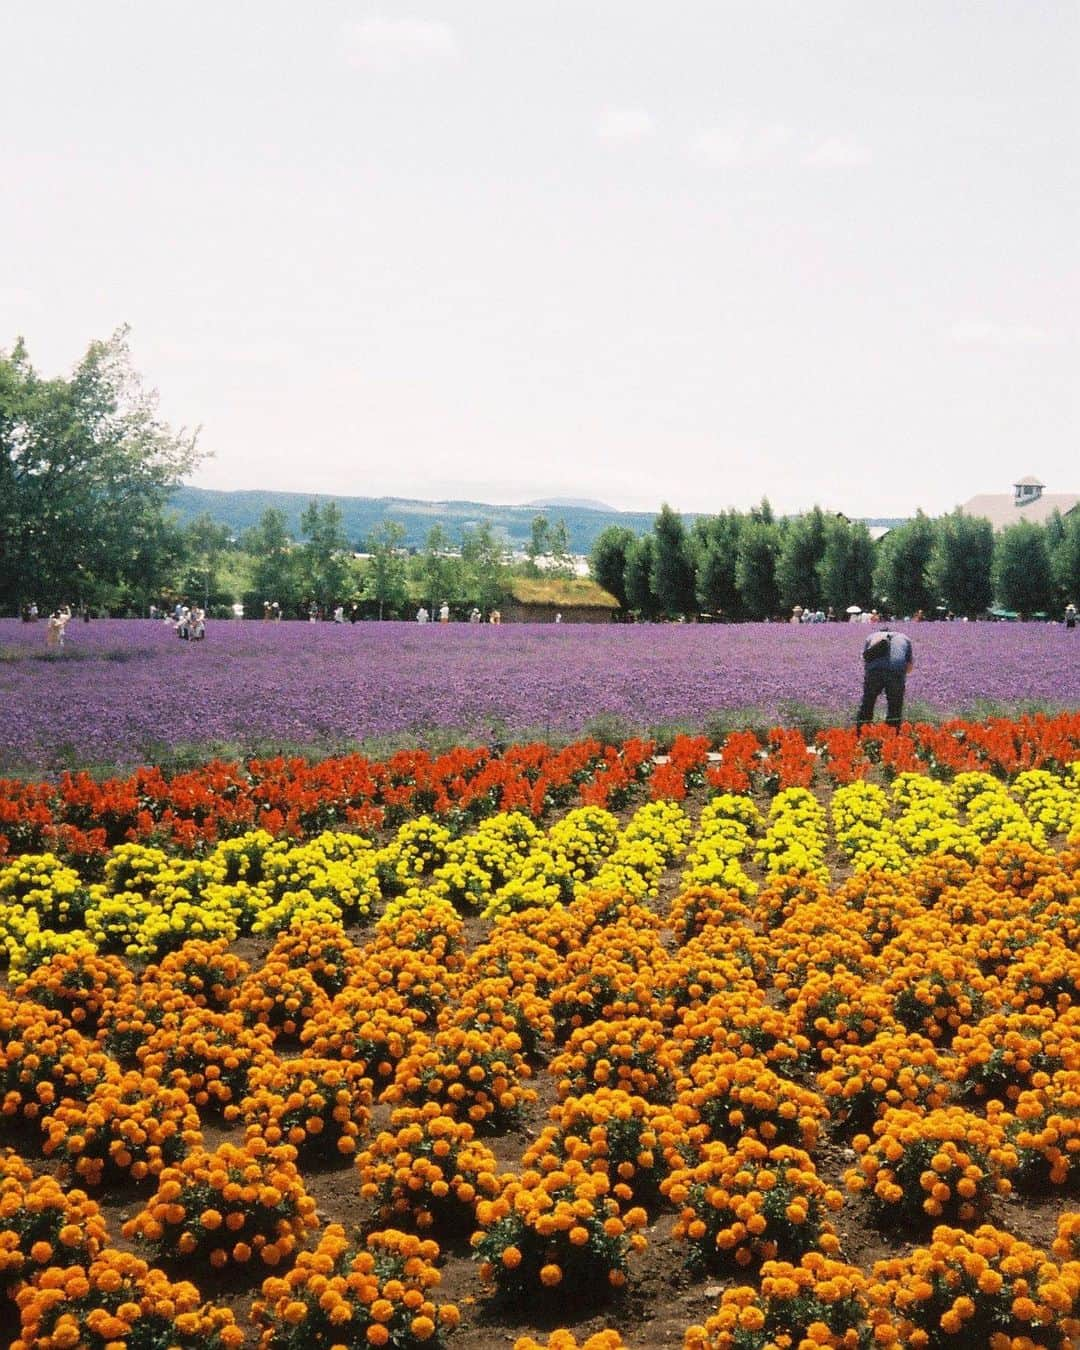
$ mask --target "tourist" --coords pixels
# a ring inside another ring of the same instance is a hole
[[[244,607],[242,602],[237,601],[232,604],[232,616],[235,621],[242,621],[244,617]]]
[[[1077,619],[1077,608],[1073,602],[1069,602],[1066,607],[1064,616],[1066,629],[1071,630],[1076,629]]]
[[[427,609],[422,604],[418,610],[416,616],[416,622],[419,624],[425,624],[429,622],[430,615]]]
[[[344,608],[341,604],[335,607],[333,614],[333,622],[336,624],[345,624],[345,617]]]
[[[489,623],[493,625],[501,625],[501,613],[497,608],[491,611],[489,618]]]
[[[276,622],[280,622],[282,617],[281,606],[279,602],[275,600],[272,604],[271,609],[272,620]]]
[[[308,612],[308,619],[310,623],[315,623],[318,618],[318,607],[314,601],[309,605]]]
[[[440,607],[439,614],[439,620],[440,624],[448,624],[450,617],[450,611],[448,603],[444,601]]]
[[[349,620],[350,624],[355,624],[359,618],[359,610],[357,605],[355,602],[351,604],[349,614]]]
[[[191,612],[187,605],[180,605],[178,608],[178,613],[176,621],[176,628],[177,636],[182,640],[189,640],[190,634],[190,626]]]
[[[557,624],[561,624],[562,620],[562,616],[561,612],[557,612],[554,618],[554,622]]]
[[[896,729],[900,727],[907,675],[913,667],[913,649],[910,639],[903,633],[881,630],[867,637],[863,647],[864,677],[863,694],[856,720],[856,731],[873,719],[875,705],[881,692],[885,691],[887,708],[886,723]]]
[[[205,639],[205,609],[196,605],[192,610],[189,617],[189,640],[199,641]]]
[[[63,650],[64,645],[66,625],[70,618],[70,610],[55,609],[47,621],[46,636],[47,648]]]

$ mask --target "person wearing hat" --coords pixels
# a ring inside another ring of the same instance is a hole
[[[907,673],[913,668],[913,650],[911,640],[904,634],[884,629],[868,635],[863,647],[864,679],[862,700],[856,718],[857,733],[868,722],[872,721],[878,696],[884,691],[886,698],[886,723],[898,729],[901,723]]]
[[[1075,629],[1077,621],[1077,609],[1074,603],[1070,601],[1065,608],[1065,627],[1070,630]]]

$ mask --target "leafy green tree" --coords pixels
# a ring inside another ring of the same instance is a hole
[[[973,616],[983,613],[991,605],[993,590],[991,576],[994,543],[993,528],[988,520],[964,515],[958,510],[938,520],[934,546],[927,569],[927,578],[932,591],[951,612]]]
[[[550,523],[544,514],[540,513],[533,517],[530,528],[530,537],[525,549],[526,557],[525,571],[527,575],[535,577],[540,575],[541,570],[539,560],[548,556],[551,550],[551,528]]]
[[[507,551],[490,522],[484,521],[477,526],[462,532],[461,559],[463,576],[462,583],[466,602],[486,612],[500,605],[506,590],[508,578]]]
[[[131,364],[127,328],[121,328],[107,341],[93,341],[69,378],[42,379],[31,365],[25,343],[20,339],[9,354],[0,352],[0,605],[15,606],[32,598],[47,605],[65,601],[97,603],[104,594],[153,597],[167,582],[176,564],[175,534],[162,525],[162,511],[170,492],[199,460],[195,434],[172,431],[157,415],[156,395],[144,389]]]
[[[618,600],[621,608],[625,610],[628,606],[625,585],[625,577],[627,554],[637,537],[632,530],[624,526],[612,525],[605,528],[596,538],[590,557],[590,571],[595,581]]]
[[[343,525],[341,510],[334,500],[321,505],[314,499],[305,509],[300,518],[301,532],[307,537],[301,552],[301,569],[307,593],[321,608],[328,609],[344,600],[353,588],[348,556],[348,541]]]
[[[894,529],[881,541],[874,572],[873,591],[887,609],[894,614],[911,616],[920,611],[930,615],[938,601],[928,582],[928,571],[936,534],[935,524],[920,510],[913,519]]]
[[[372,557],[368,577],[368,586],[371,596],[378,604],[380,621],[384,618],[385,610],[400,611],[404,606],[408,597],[404,545],[406,533],[404,526],[394,520],[384,520],[372,530],[369,541]]]
[[[767,497],[763,496],[760,504],[750,509],[750,516],[752,520],[769,525],[776,523],[774,513],[770,503]]]
[[[826,521],[824,552],[818,566],[818,579],[822,603],[841,616],[850,605],[857,604],[862,608],[868,608],[871,602],[874,553],[872,540],[865,525],[860,522],[851,524],[842,517],[834,517]]]
[[[182,532],[185,568],[183,589],[189,596],[198,596],[205,607],[227,603],[232,597],[219,592],[218,578],[223,556],[229,549],[232,541],[229,527],[216,521],[205,511],[189,523]]]
[[[635,539],[627,551],[624,584],[627,606],[645,619],[652,619],[658,616],[659,608],[652,582],[655,559],[655,536],[650,534]]]
[[[570,535],[564,519],[560,519],[553,525],[543,513],[535,515],[531,523],[529,540],[526,545],[526,562],[523,569],[525,574],[534,577],[542,575],[570,578],[575,575],[574,562],[570,550]]]
[[[654,524],[654,556],[651,587],[660,610],[669,616],[696,614],[695,577],[689,541],[681,515],[664,502]]]
[[[431,527],[426,538],[424,548],[418,559],[418,573],[422,591],[433,619],[443,601],[450,603],[458,598],[459,582],[459,560],[453,556],[449,540],[441,525],[436,524]]]
[[[819,566],[824,556],[826,540],[826,517],[817,505],[810,512],[789,521],[784,531],[776,567],[776,579],[781,607],[789,611],[797,605],[816,610],[823,604],[819,577]]]
[[[570,548],[570,535],[565,520],[561,518],[549,528],[548,539],[549,562],[546,569],[547,575],[568,579],[576,576],[574,561]]]
[[[1052,531],[1048,544],[1050,550],[1052,571],[1056,589],[1056,600],[1059,607],[1069,603],[1080,604],[1080,510],[1074,510],[1065,518],[1058,517],[1061,527]]]
[[[779,593],[776,580],[776,569],[781,546],[780,530],[776,524],[752,520],[747,522],[740,532],[736,563],[736,578],[743,608],[750,618],[761,620],[775,615],[779,607]]]
[[[999,604],[1024,616],[1051,609],[1054,599],[1054,582],[1044,529],[1030,521],[1021,521],[1003,530],[995,539],[991,572],[994,594]]]
[[[711,613],[721,613],[730,618],[742,617],[742,601],[736,576],[739,541],[744,519],[738,512],[730,511],[711,517],[697,517],[691,533],[691,546],[696,559],[695,576],[696,597],[701,611]]]
[[[297,553],[288,534],[286,516],[279,510],[269,507],[263,514],[258,524],[245,533],[242,543],[244,551],[252,557],[251,587],[244,597],[245,608],[249,614],[262,613],[266,604],[279,604],[282,613],[294,613],[300,601],[302,584]]]

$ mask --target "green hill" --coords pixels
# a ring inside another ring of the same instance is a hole
[[[502,533],[511,548],[523,548],[529,538],[531,522],[542,509],[533,505],[511,506],[464,501],[435,502],[393,498],[374,498],[333,495],[342,512],[346,532],[353,545],[361,545],[380,522],[393,519],[405,527],[407,546],[420,548],[433,525],[440,524],[456,544],[462,529],[487,521]],[[306,505],[317,496],[321,502],[331,499],[329,494],[310,494],[257,490],[225,491],[183,486],[171,498],[170,507],[183,524],[204,513],[229,526],[237,536],[255,524],[268,508],[283,511],[292,534],[299,536],[299,519]],[[622,512],[560,503],[543,509],[550,521],[565,520],[569,532],[571,552],[587,555],[599,532],[615,522],[642,534],[652,528],[655,513]]]

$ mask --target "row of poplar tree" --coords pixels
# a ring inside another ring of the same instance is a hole
[[[1060,614],[1065,605],[1080,595],[1080,510],[1063,518],[1056,512],[1044,526],[1023,520],[996,534],[989,521],[957,512],[933,519],[920,512],[875,543],[866,525],[816,508],[799,516],[777,519],[766,501],[750,511],[696,517],[688,528],[679,513],[664,505],[647,535],[612,525],[598,537],[591,554],[592,575],[630,612],[646,619],[707,614],[734,620],[789,616],[796,606],[842,615],[853,606],[898,615],[983,615],[995,606],[1024,616]]]

